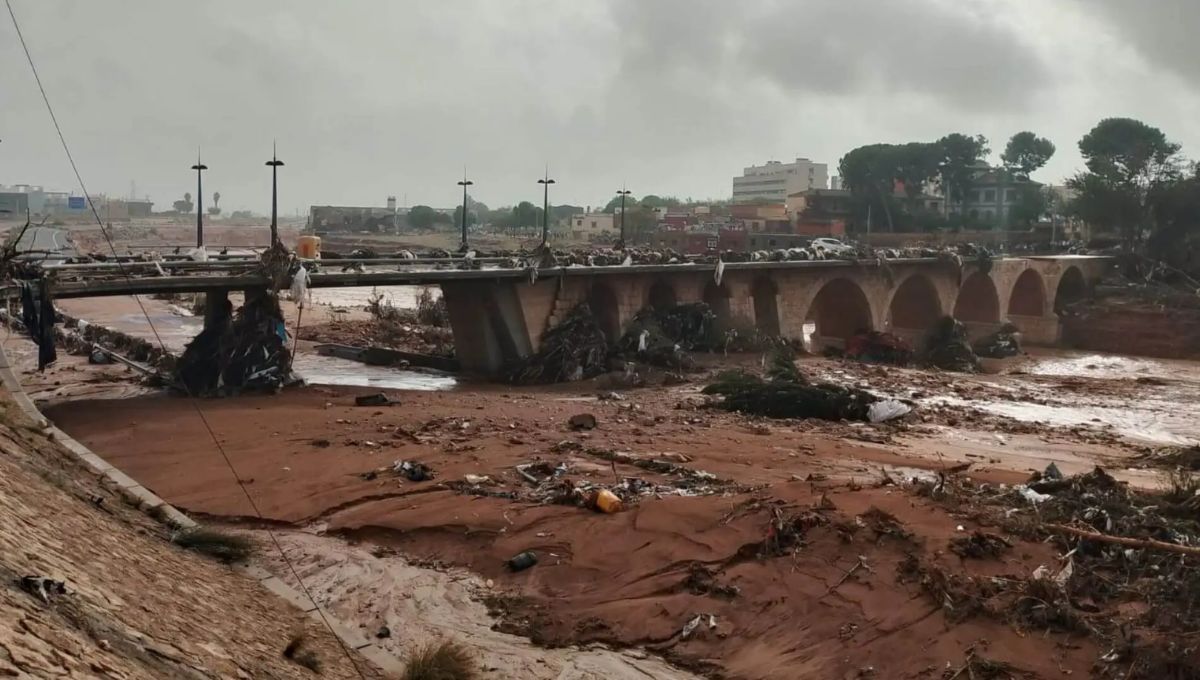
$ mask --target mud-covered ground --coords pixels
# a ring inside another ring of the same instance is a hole
[[[313,356],[302,341],[296,366],[321,384],[276,395],[199,402],[199,407],[270,525],[284,530],[284,547],[303,563],[329,605],[370,632],[408,606],[396,588],[410,588],[417,606],[435,608],[449,597],[468,622],[449,626],[470,643],[481,617],[470,608],[488,604],[502,629],[550,646],[598,643],[648,650],[691,672],[736,678],[966,678],[979,658],[1005,661],[1038,677],[1088,677],[1111,650],[1086,632],[1029,627],[991,614],[958,615],[913,574],[913,563],[984,582],[1020,583],[1041,566],[1059,571],[1063,548],[1032,535],[1009,535],[1013,548],[988,559],[962,558],[951,550],[952,541],[995,528],[978,514],[913,492],[948,469],[994,486],[1018,484],[1052,462],[1066,474],[1084,473],[1100,463],[1116,477],[1147,489],[1164,484],[1163,447],[1193,444],[1200,433],[1200,371],[1195,363],[1047,351],[987,364],[985,374],[967,375],[804,357],[797,363],[804,374],[907,400],[917,407],[903,420],[880,425],[752,418],[712,409],[700,389],[720,367],[759,367],[759,355],[701,356],[702,370],[683,384],[646,386],[618,375],[548,388],[514,388],[374,368]],[[190,401],[154,395],[116,400],[107,397],[139,394],[128,372],[67,357],[43,375],[34,375],[23,376],[52,405],[47,414],[105,458],[186,512],[255,530],[262,529]],[[619,677],[663,676],[637,656],[533,656],[510,647],[516,638],[489,639],[481,653],[496,677],[559,677],[528,673],[529,664]],[[624,511],[609,515],[588,510],[564,485],[614,488],[626,498]],[[170,345],[183,339],[194,320],[156,300],[148,308]],[[341,322],[339,308],[362,321],[361,300],[346,298],[306,311],[304,324]],[[113,299],[81,311],[131,325],[140,310],[127,299]],[[421,580],[437,573],[476,584],[450,597]],[[390,406],[354,407],[354,396],[392,387]],[[428,465],[434,478],[415,482],[393,469],[401,460]],[[1100,611],[1115,623],[1145,615],[1143,604]],[[538,555],[538,565],[514,574],[505,561],[526,550]],[[596,416],[595,429],[573,429],[567,420],[580,412]],[[414,639],[398,637],[397,650],[408,650]]]
[[[1040,566],[1059,567],[1060,552],[1050,544],[1013,536],[1014,549],[990,560],[960,558],[949,544],[983,526],[967,514],[914,493],[904,481],[934,479],[939,471],[970,463],[966,475],[993,484],[1017,484],[1052,461],[1070,475],[1099,463],[1140,485],[1157,485],[1156,470],[1144,470],[1147,451],[1190,436],[1189,403],[1174,401],[1194,392],[1192,365],[1136,364],[1126,359],[1023,357],[991,368],[1009,373],[968,376],[805,358],[800,370],[915,401],[918,409],[904,421],[875,425],[802,420],[770,421],[712,410],[696,382],[668,387],[626,389],[610,378],[543,389],[463,384],[446,391],[395,391],[391,406],[357,407],[353,397],[371,390],[318,386],[276,395],[201,402],[201,409],[269,522],[395,551],[426,567],[466,569],[492,585],[485,597],[505,629],[550,646],[596,642],[644,648],[694,672],[739,678],[948,678],[972,657],[1006,661],[1039,677],[1087,676],[1105,651],[1087,634],[1027,630],[991,616],[955,617],[911,576],[912,558],[968,577],[1026,579]],[[152,397],[62,404],[48,412],[60,425],[133,477],[188,512],[225,521],[254,515],[189,402]],[[620,514],[594,513],[562,490],[562,481],[619,488],[628,501]],[[393,469],[398,460],[428,465],[434,479],[414,482]],[[505,561],[524,550],[536,553],[539,564],[514,574]],[[577,431],[567,421],[580,412],[596,416],[596,428]],[[706,358],[707,363],[755,365],[757,357]],[[1094,422],[1087,409],[1123,416]],[[365,578],[355,586],[370,594],[377,580]],[[1014,406],[1035,408],[1040,424]]]

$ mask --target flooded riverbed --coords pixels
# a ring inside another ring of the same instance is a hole
[[[185,346],[203,329],[203,319],[193,315],[184,306],[147,297],[136,300],[130,297],[65,300],[58,303],[64,312],[76,317],[139,337],[157,345],[160,341],[171,353],[183,353]],[[292,368],[308,383],[406,390],[434,390],[449,389],[456,384],[455,376],[428,371],[416,371],[366,365],[358,362],[318,355],[308,343],[299,343]],[[423,286],[391,286],[376,288],[325,289],[313,291],[316,306],[305,312],[305,320],[337,308],[346,308],[361,312],[374,296],[382,296],[396,307],[414,307]],[[282,304],[290,332],[296,327],[296,309],[294,304],[284,300]]]

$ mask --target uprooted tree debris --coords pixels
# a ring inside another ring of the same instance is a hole
[[[1012,487],[998,487],[955,476],[916,484],[915,491],[979,522],[1031,540],[1049,540],[1063,551],[1060,563],[1041,566],[1031,574],[998,578],[953,572],[938,561],[910,557],[901,570],[903,579],[921,586],[953,621],[987,615],[1027,630],[1083,635],[1098,639],[1103,649],[1095,677],[1141,680],[1200,677],[1200,646],[1192,637],[1200,625],[1200,506],[1200,480],[1185,471],[1176,472],[1162,491],[1136,490],[1099,469],[1065,479],[1055,474],[1037,475],[1029,483]],[[1009,539],[992,533],[979,531],[951,542],[951,550],[963,557],[986,559],[1009,551]]]
[[[635,358],[650,364],[672,369],[690,369],[694,364],[687,352],[696,350],[705,351],[717,348],[722,342],[714,333],[716,316],[706,303],[698,302],[659,308],[647,308],[637,314],[626,332],[617,343],[617,351],[626,358]]]
[[[290,378],[291,354],[287,346],[287,336],[279,303],[275,295],[263,292],[248,297],[243,306],[234,314],[230,302],[210,316],[210,323],[186,347],[175,368],[175,380],[190,394],[196,396],[220,396],[234,394],[244,390],[274,390],[283,386]]]
[[[977,356],[989,358],[1005,358],[1019,355],[1022,351],[1019,338],[1020,331],[1014,323],[1004,322],[999,329],[975,342],[972,347]]]
[[[604,334],[587,304],[583,303],[574,308],[561,323],[545,331],[538,351],[525,358],[508,370],[507,377],[509,382],[520,384],[553,383],[578,380],[597,376],[607,370],[608,344]]]
[[[705,387],[702,393],[723,396],[716,406],[726,410],[775,418],[816,418],[828,420],[880,420],[872,417],[871,406],[882,401],[878,396],[864,390],[828,383],[811,384],[796,368],[793,355],[787,351],[776,351],[768,379],[742,370],[725,371],[719,374],[715,381]]]
[[[950,316],[943,316],[934,326],[926,337],[922,355],[922,359],[927,363],[938,368],[951,371],[976,373],[981,370],[980,362],[969,342],[965,324]]]
[[[694,367],[694,362],[687,352],[713,350],[723,343],[714,332],[715,315],[706,303],[693,303],[675,305],[660,309],[646,309],[636,315],[625,334],[615,341],[612,347],[587,303],[581,303],[572,310],[561,323],[544,331],[539,351],[518,362],[508,370],[506,376],[509,382],[521,384],[551,383],[580,380],[597,376],[609,370],[609,358],[641,362],[674,370],[687,370]]]

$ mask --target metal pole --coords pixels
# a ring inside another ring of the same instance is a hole
[[[460,250],[465,253],[468,249],[467,213],[468,189],[469,186],[473,185],[472,181],[466,179],[464,172],[464,179],[456,184],[463,186],[463,196],[461,222],[461,241]]]
[[[273,159],[265,164],[272,167],[272,194],[271,217],[271,244],[273,248],[279,241],[278,237],[277,216],[277,168],[284,165],[283,161],[278,160],[276,150],[273,143]]]
[[[623,187],[623,189],[617,192],[621,197],[621,212],[620,229],[619,244],[622,249],[625,247],[626,239],[625,214],[626,210],[626,198],[631,192]]]
[[[200,157],[198,152],[197,163],[190,168],[197,171],[197,195],[196,199],[197,221],[197,242],[196,244],[198,248],[204,246],[203,231],[203,202],[202,198],[203,194],[202,189],[202,171],[206,170],[209,168],[201,162]]]
[[[548,246],[548,193],[549,185],[555,183],[555,180],[548,177],[548,169],[546,175],[543,179],[538,180],[539,183],[544,185],[543,223],[542,236],[542,246]]]

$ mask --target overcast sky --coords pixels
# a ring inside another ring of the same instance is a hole
[[[219,189],[224,208],[269,211],[269,156],[274,137],[286,166],[281,171],[281,206],[288,212],[315,204],[383,205],[389,193],[410,204],[455,205],[464,164],[477,185],[472,195],[492,206],[541,198],[536,180],[547,163],[556,181],[551,202],[602,205],[624,182],[637,194],[728,198],[731,179],[745,165],[804,156],[835,166],[846,150],[866,143],[932,140],[950,131],[985,134],[997,156],[1010,134],[1027,128],[1052,139],[1060,151],[1038,178],[1055,183],[1081,166],[1076,141],[1103,116],[1133,116],[1160,127],[1191,156],[1200,157],[1200,45],[1191,34],[1200,23],[1198,0],[466,0],[119,0],[10,0],[90,192],[126,196],[132,181],[162,209],[195,185],[191,166],[199,144],[208,166],[205,195]],[[78,190],[5,11],[0,13],[0,181]]]

